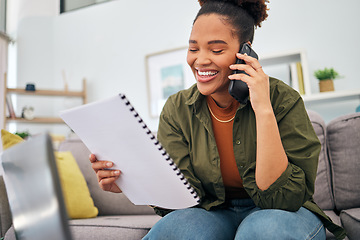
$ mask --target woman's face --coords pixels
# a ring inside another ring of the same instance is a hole
[[[226,22],[220,15],[214,14],[209,15],[201,15],[196,21],[193,26],[189,41],[189,48],[187,56],[187,61],[193,72],[197,82],[197,86],[200,92],[204,95],[221,95],[226,94],[230,96],[228,92],[229,81],[228,76],[233,73],[228,67],[236,62],[236,54],[239,50],[240,46],[239,39],[232,34],[232,26]]]

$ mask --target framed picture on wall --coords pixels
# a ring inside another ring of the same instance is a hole
[[[159,116],[164,105],[169,96],[181,90],[188,88],[195,83],[195,80],[192,72],[186,61],[187,47],[175,49],[147,55],[146,58],[147,80],[148,88],[149,102],[150,116],[155,118]]]

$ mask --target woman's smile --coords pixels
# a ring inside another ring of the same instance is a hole
[[[205,83],[210,81],[216,78],[218,71],[214,70],[206,70],[196,69],[196,78],[198,82]]]

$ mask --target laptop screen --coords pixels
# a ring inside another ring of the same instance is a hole
[[[1,157],[4,174],[4,179],[10,206],[16,236],[18,240],[29,239],[38,239],[66,240],[71,239],[66,210],[64,203],[54,155],[50,137],[47,135],[40,135],[22,143],[16,145],[4,151]]]

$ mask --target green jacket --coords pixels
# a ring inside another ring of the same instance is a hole
[[[270,98],[279,129],[283,145],[289,161],[287,169],[267,190],[263,191],[258,188],[255,179],[256,145],[256,134],[255,115],[250,103],[240,106],[236,113],[233,128],[233,143],[235,157],[239,172],[243,180],[244,188],[257,206],[264,209],[281,209],[291,211],[297,211],[302,205],[319,216],[326,227],[341,240],[345,235],[343,229],[333,223],[312,200],[319,156],[321,146],[306,112],[303,101],[299,94],[283,82],[270,77]],[[169,154],[201,198],[201,203],[197,206],[207,210],[224,207],[225,199],[225,192],[220,167],[220,160],[214,136],[210,115],[207,106],[205,97],[198,91],[196,84],[189,88],[169,97],[160,116],[158,138]],[[162,216],[166,215],[169,211],[156,208],[157,213]]]

